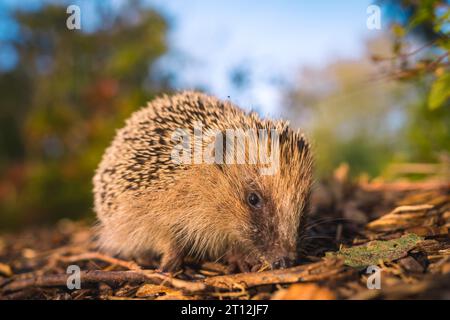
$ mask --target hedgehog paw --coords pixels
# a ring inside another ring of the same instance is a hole
[[[181,255],[179,251],[175,250],[171,250],[165,253],[164,252],[161,262],[160,267],[159,269],[163,272],[167,272],[172,273],[181,269],[184,262],[184,258],[183,255]]]
[[[228,269],[227,267],[229,273],[242,272],[244,273],[252,271],[252,270],[255,266],[254,261],[250,260],[243,255],[238,253],[230,253],[230,254],[226,256],[225,260],[228,265]]]

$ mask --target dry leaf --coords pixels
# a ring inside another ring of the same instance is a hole
[[[144,284],[144,285],[140,287],[136,293],[137,298],[138,297],[155,297],[163,295],[180,295],[180,293],[176,290],[160,285],[146,284]]]
[[[398,207],[389,213],[367,224],[366,228],[372,231],[393,231],[401,229],[407,229],[420,226],[436,226],[436,218],[437,212],[431,212],[429,211],[435,207],[429,204],[424,204],[422,205],[406,205]]]
[[[415,234],[408,234],[399,238],[386,241],[374,241],[370,242],[365,245],[356,246],[348,248],[342,248],[337,252],[326,252],[326,257],[334,256],[343,258],[346,265],[356,268],[363,268],[372,265],[377,265],[381,261],[385,262],[388,261],[392,261],[403,257],[421,241],[423,240],[421,237]]]

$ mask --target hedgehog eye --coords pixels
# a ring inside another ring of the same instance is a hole
[[[262,200],[260,196],[256,192],[252,192],[248,194],[247,201],[250,206],[257,209],[261,208],[262,204]]]

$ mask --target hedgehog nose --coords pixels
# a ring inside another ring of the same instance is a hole
[[[276,260],[272,263],[272,267],[275,269],[280,269],[288,267],[292,264],[292,262],[289,258],[285,257],[282,257]]]

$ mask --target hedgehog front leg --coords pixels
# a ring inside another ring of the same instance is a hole
[[[164,272],[173,272],[179,270],[182,266],[184,262],[185,254],[183,250],[179,249],[180,248],[174,245],[170,245],[168,249],[164,252],[162,257],[161,260],[160,269]]]
[[[258,270],[260,265],[259,261],[250,255],[241,251],[239,248],[234,247],[230,249],[224,257],[224,261],[228,264],[228,272],[232,273],[237,272],[247,272],[254,271]]]
[[[226,261],[228,265],[227,269],[229,273],[240,272],[248,272],[252,269],[251,268],[243,258],[241,255],[228,255]]]

